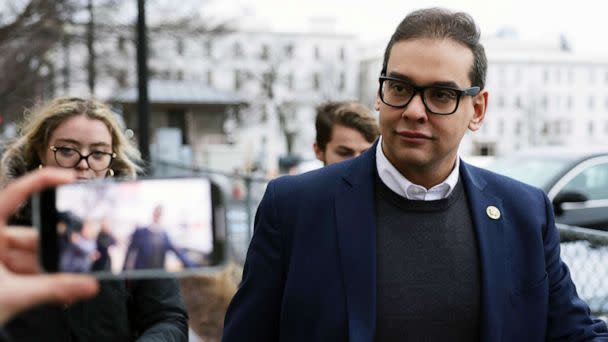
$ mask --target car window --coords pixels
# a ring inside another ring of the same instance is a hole
[[[537,155],[536,157],[501,157],[496,159],[487,165],[486,168],[497,173],[510,177],[531,185],[542,188],[546,188],[554,177],[555,177],[567,167],[568,160],[539,159]]]
[[[567,183],[561,191],[561,192],[568,191],[576,191],[585,194],[589,200],[595,200],[608,199],[608,163],[598,164],[584,170]]]

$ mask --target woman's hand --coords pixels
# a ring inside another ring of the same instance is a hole
[[[30,195],[47,187],[72,182],[75,178],[74,172],[69,170],[46,168],[31,173],[16,180],[0,192],[0,324],[4,323],[18,313],[36,305],[47,303],[60,303],[69,304],[80,299],[91,297],[98,292],[98,283],[93,276],[65,274],[39,274],[40,270],[38,259],[38,234],[34,229],[5,227],[8,219]]]

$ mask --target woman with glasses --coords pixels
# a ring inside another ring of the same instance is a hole
[[[77,171],[77,177],[82,180],[87,180],[112,176],[123,178],[134,178],[141,169],[137,164],[141,161],[138,150],[130,144],[125,136],[115,115],[103,104],[97,101],[63,97],[51,101],[27,113],[20,129],[21,135],[15,142],[9,145],[2,157],[0,171],[0,182],[3,187],[16,178],[34,169],[46,166],[73,168]],[[25,208],[15,218],[28,224],[32,217],[29,208]]]
[[[19,138],[6,149],[0,164],[0,181],[3,187],[16,178],[36,168],[49,167],[71,168],[76,171],[78,179],[83,181],[108,177],[135,178],[140,169],[137,163],[141,162],[138,150],[130,144],[114,114],[106,105],[95,100],[63,97],[54,100],[27,113]],[[91,300],[64,307],[41,307],[19,316],[7,326],[8,333],[17,341],[37,341],[42,339],[52,341],[125,341],[137,339],[145,340],[182,341],[187,341],[187,317],[176,280],[168,279],[161,280],[119,281],[101,281],[99,295]],[[10,224],[31,225],[31,208],[27,203]]]

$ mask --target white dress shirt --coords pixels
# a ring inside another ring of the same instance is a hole
[[[382,137],[379,138],[376,150],[376,163],[378,175],[383,183],[390,189],[401,196],[411,200],[420,200],[429,201],[443,199],[450,195],[458,181],[459,177],[459,167],[460,159],[456,157],[456,162],[454,168],[445,180],[441,183],[429,189],[413,183],[403,176],[390,162],[385,155],[382,149]]]

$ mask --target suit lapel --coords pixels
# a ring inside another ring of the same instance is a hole
[[[335,194],[335,211],[339,253],[343,274],[348,316],[349,342],[362,342],[373,341],[375,333],[376,313],[376,226],[374,194],[375,156],[375,143],[366,153],[352,162]],[[487,211],[490,206],[496,207],[502,215],[506,214],[501,199],[485,191],[487,183],[474,169],[462,161],[460,173],[467,196],[473,222],[477,236],[481,270],[481,308],[480,333],[481,341],[500,341],[502,334],[502,323],[507,298],[506,259],[506,247],[504,242],[505,226],[504,216],[494,220]]]
[[[461,161],[460,174],[468,199],[471,215],[477,236],[481,270],[481,326],[480,333],[481,341],[500,341],[502,334],[502,324],[507,297],[506,264],[506,247],[504,242],[505,226],[505,210],[500,199],[488,193],[485,180],[472,167]],[[496,218],[495,212],[487,209],[493,206],[499,210],[501,216]]]
[[[374,196],[375,145],[360,157],[353,160],[335,194],[335,210],[339,252],[343,274],[348,316],[349,342],[366,342],[373,341],[375,332],[376,312],[376,228]]]

